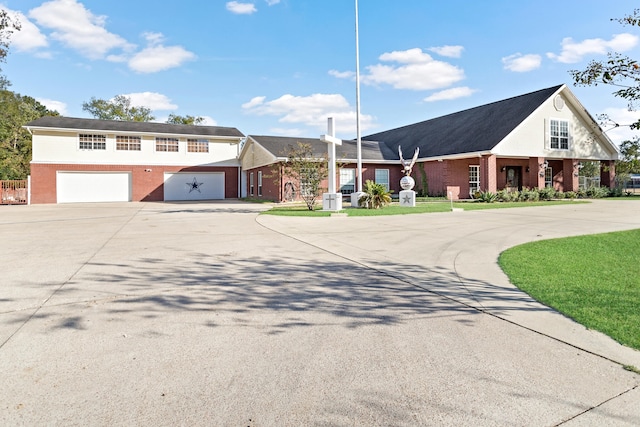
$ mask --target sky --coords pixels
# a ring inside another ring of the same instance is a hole
[[[334,117],[338,138],[356,138],[356,63],[355,0],[182,0],[176,3],[153,0],[0,0],[0,7],[10,12],[22,25],[10,38],[10,52],[2,70],[12,84],[10,90],[30,96],[67,117],[91,117],[81,106],[92,98],[111,99],[117,95],[129,96],[133,104],[150,108],[158,121],[165,121],[169,114],[202,116],[206,124],[236,128],[245,134],[314,137],[327,132],[327,117]],[[360,0],[358,7],[361,131],[364,136],[565,83],[593,116],[606,113],[619,125],[602,125],[610,138],[618,144],[637,135],[626,126],[636,121],[638,113],[628,111],[627,102],[613,96],[613,86],[574,87],[569,70],[584,69],[590,60],[605,60],[607,51],[617,51],[640,60],[640,27],[624,26],[614,20],[634,12],[630,0],[484,0]]]

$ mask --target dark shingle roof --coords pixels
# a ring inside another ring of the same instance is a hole
[[[262,136],[250,135],[249,137],[253,139],[270,152],[278,157],[286,157],[286,153],[289,147],[294,147],[299,143],[307,144],[311,146],[313,155],[319,157],[326,155],[328,150],[327,143],[322,141],[318,138],[279,137],[275,136]],[[385,145],[378,142],[366,141],[362,141],[362,158],[371,161],[376,161],[385,160],[393,157],[392,151]],[[336,155],[338,159],[357,159],[357,151],[356,142],[351,140],[343,140],[342,145],[336,146]]]
[[[416,147],[420,147],[420,158],[443,156],[456,154],[480,152],[491,150],[530,115],[545,101],[563,86],[559,85],[549,88],[503,100],[433,119],[368,136],[363,139],[374,141],[382,141],[394,154],[394,159],[398,159],[397,149],[400,144],[406,156],[412,155]]]
[[[240,138],[245,136],[238,129],[229,127],[209,126],[178,125],[172,124],[149,122],[136,122],[104,120],[64,117],[45,116],[28,123],[25,127],[57,128],[61,129],[94,131],[135,132],[157,134],[188,135],[219,137],[227,137]]]

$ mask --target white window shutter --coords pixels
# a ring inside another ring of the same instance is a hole
[[[573,134],[572,127],[573,127],[571,122],[568,122],[567,129],[568,127],[568,150],[572,150],[573,148]]]
[[[544,119],[544,149],[546,150],[550,150],[550,132],[549,128],[550,124],[549,119]]]

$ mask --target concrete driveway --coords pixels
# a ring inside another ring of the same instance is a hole
[[[228,426],[339,425],[474,425],[527,426],[640,425],[640,375],[624,370],[622,364],[640,366],[640,352],[630,350],[551,311],[511,286],[496,264],[497,255],[505,248],[528,241],[571,235],[640,228],[640,201],[599,201],[589,204],[369,218],[290,218],[257,215],[266,206],[230,202],[185,204],[151,203],[17,206],[0,206],[1,259],[0,294],[0,425],[223,425]]]

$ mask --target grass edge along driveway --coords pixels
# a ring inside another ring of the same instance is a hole
[[[640,229],[628,231],[547,240],[523,244],[504,251],[499,258],[499,264],[512,283],[538,301],[558,311],[588,328],[602,332],[624,345],[640,350]]]
[[[373,216],[413,214],[443,212],[450,212],[452,206],[450,202],[446,201],[439,201],[437,202],[431,202],[417,203],[415,207],[405,207],[401,206],[396,202],[380,209],[371,209],[347,208],[342,210],[341,213],[345,213],[349,216]],[[567,201],[512,202],[498,203],[458,202],[453,202],[453,208],[469,210],[495,209],[540,206],[567,205],[581,203],[588,203],[588,201]],[[331,216],[332,212],[320,210],[309,211],[305,205],[301,204],[290,205],[276,206],[269,210],[261,213],[262,214],[284,216],[298,216],[321,217]]]

